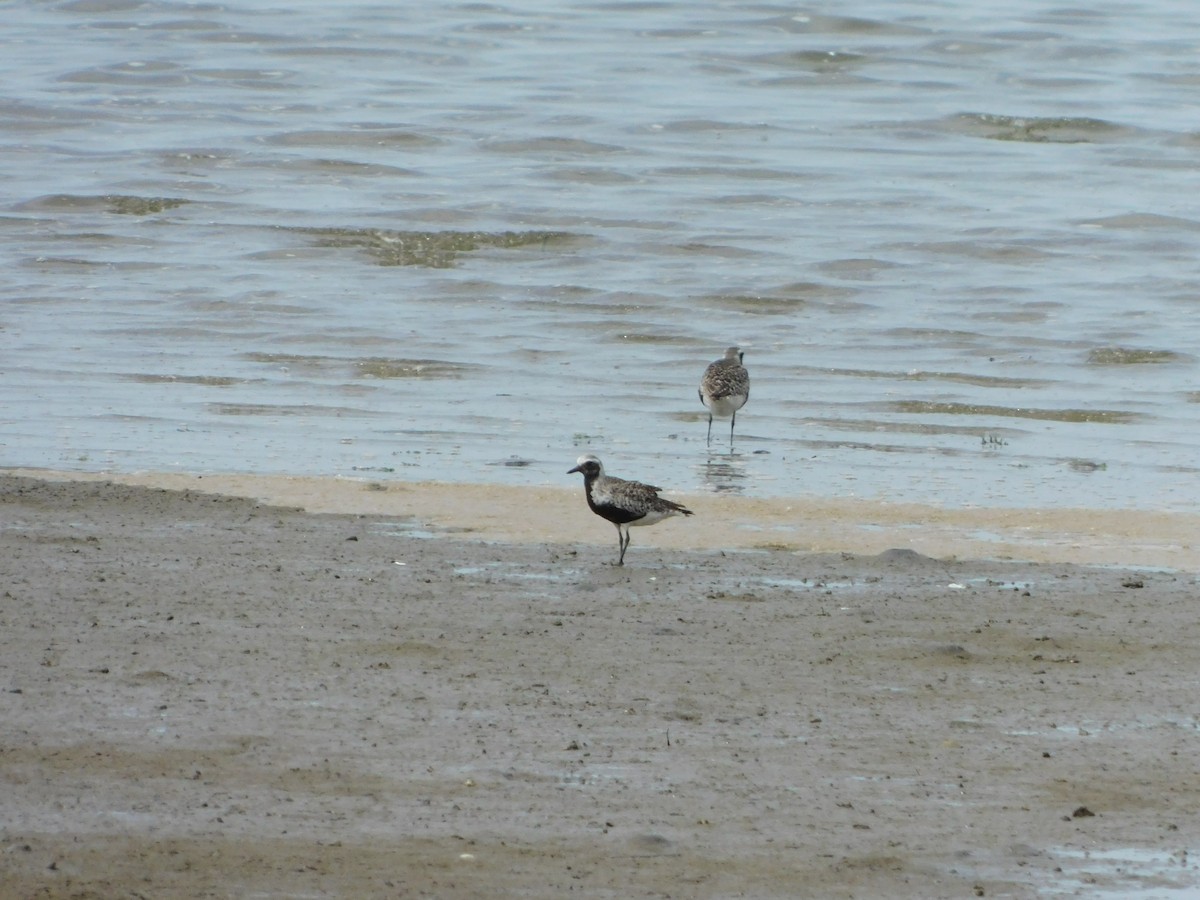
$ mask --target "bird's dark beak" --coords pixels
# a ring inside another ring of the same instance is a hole
[[[580,466],[578,465],[567,471],[567,474],[577,473],[582,471]]]

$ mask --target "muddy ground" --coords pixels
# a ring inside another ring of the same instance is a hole
[[[1200,889],[1200,775],[1200,588],[1193,572],[936,558],[907,549],[868,554],[660,549],[638,530],[624,568],[612,567],[616,533],[599,521],[595,543],[482,542],[464,534],[421,537],[402,514],[316,514],[200,492],[0,476],[0,868],[4,898],[447,897],[1048,897],[1183,897]]]

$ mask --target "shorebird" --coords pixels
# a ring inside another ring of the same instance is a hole
[[[614,524],[618,530],[619,554],[617,565],[623,565],[623,559],[630,542],[629,527],[634,526],[648,526],[675,515],[692,516],[692,511],[677,503],[658,497],[659,487],[606,475],[601,462],[596,456],[588,454],[578,458],[576,466],[567,473],[583,473],[587,503],[593,512]]]
[[[736,346],[727,349],[723,358],[711,363],[706,369],[702,377],[698,393],[702,404],[709,409],[708,441],[711,445],[711,429],[714,416],[721,418],[731,416],[730,444],[732,448],[736,412],[745,405],[749,397],[750,379],[747,371],[742,364],[744,353]]]

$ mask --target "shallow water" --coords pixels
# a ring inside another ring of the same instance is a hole
[[[1055,857],[1062,860],[1064,877],[1047,891],[1049,896],[1079,896],[1097,890],[1096,885],[1102,884],[1101,895],[1116,900],[1197,900],[1200,896],[1200,887],[1196,887],[1197,866],[1190,861],[1188,850],[1175,848],[1152,851],[1133,847],[1115,849],[1094,849],[1058,848],[1052,852]],[[1105,879],[1119,879],[1119,886],[1108,886]],[[1129,881],[1145,887],[1130,887]]]
[[[1179,4],[1158,0],[1102,11],[1032,4],[851,3],[832,6],[607,3],[418,6],[208,4],[82,0],[10,5],[0,35],[6,96],[0,103],[0,345],[3,349],[0,465],[92,470],[341,474],[381,479],[560,484],[579,453],[598,452],[613,472],[671,487],[762,496],[866,497],[947,505],[1192,509],[1196,494],[1200,347],[1195,92],[1200,70]],[[703,367],[733,342],[743,346],[754,384],[730,452],[728,423],[716,422],[711,449],[695,387]]]

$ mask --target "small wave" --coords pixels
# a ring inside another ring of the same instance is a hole
[[[789,33],[816,34],[865,35],[875,36],[886,35],[895,35],[899,36],[925,34],[928,30],[882,20],[851,16],[829,15],[822,15],[810,13],[799,13],[791,15],[772,17],[761,24]]]
[[[495,140],[483,144],[484,149],[500,153],[523,155],[527,154],[586,155],[611,154],[624,152],[625,148],[612,144],[600,143],[582,139],[559,137],[539,137],[513,140]]]
[[[145,62],[133,61],[111,66],[100,66],[69,72],[58,77],[58,81],[65,83],[109,85],[137,85],[143,87],[181,87],[190,84],[189,74],[172,62],[158,60]]]
[[[361,147],[366,148],[385,147],[391,150],[426,149],[445,143],[440,139],[416,132],[391,128],[355,127],[344,130],[312,130],[281,133],[268,138],[267,142],[276,146],[294,147],[347,148]]]
[[[1200,230],[1200,221],[1189,218],[1151,213],[1128,213],[1079,221],[1080,225],[1111,229],[1125,229],[1137,231],[1156,230],[1171,230],[1176,229],[1190,231]]]
[[[879,57],[858,53],[835,50],[814,50],[810,51],[793,51],[765,54],[751,58],[748,62],[779,68],[821,73],[837,72],[865,66],[871,63],[881,61]]]
[[[209,403],[207,409],[215,415],[226,416],[299,417],[360,417],[379,416],[384,414],[375,411],[340,406],[259,404],[253,403]]]

